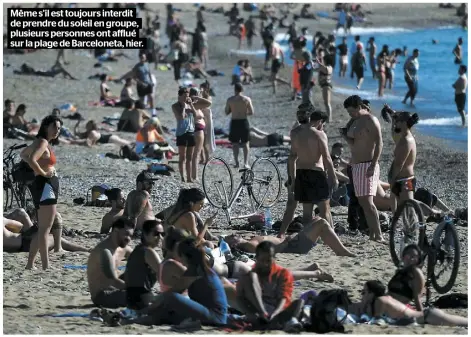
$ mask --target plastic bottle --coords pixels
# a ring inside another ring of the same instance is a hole
[[[336,314],[338,322],[343,320],[344,324],[348,324],[357,323],[355,319],[349,314],[347,316],[347,312],[341,308],[337,307],[336,310]]]
[[[266,230],[272,230],[272,223],[273,225],[272,218],[270,208],[266,208],[265,210],[264,219],[264,226]]]

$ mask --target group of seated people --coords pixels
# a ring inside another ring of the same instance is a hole
[[[254,83],[254,79],[253,75],[252,68],[248,59],[244,59],[246,60],[239,60],[235,66],[234,66],[232,74],[232,85],[236,83],[238,83],[249,84]]]

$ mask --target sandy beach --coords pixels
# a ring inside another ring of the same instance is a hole
[[[38,315],[58,313],[88,313],[92,308],[85,270],[63,269],[63,265],[84,265],[87,261],[88,253],[50,253],[51,270],[25,271],[27,253],[3,253],[3,281],[4,291],[3,334],[161,334],[172,333],[169,326],[148,327],[135,325],[112,328],[85,318],[51,318]],[[103,71],[92,66],[97,61],[71,49],[66,55],[70,64],[66,68],[80,80],[72,81],[58,76],[54,79],[16,75],[12,72],[26,62],[36,68],[48,68],[55,63],[56,50],[43,50],[23,55],[4,55],[3,99],[14,99],[17,105],[23,102],[28,107],[26,119],[40,119],[50,112],[54,106],[73,102],[85,118],[100,121],[105,116],[121,113],[122,108],[90,107],[87,102],[99,99],[99,81],[87,77]],[[122,188],[126,194],[134,188],[137,174],[146,168],[146,164],[100,157],[107,152],[118,152],[118,146],[107,144],[92,148],[58,145],[55,150],[58,161],[57,169],[61,182],[61,188],[58,209],[63,218],[65,228],[99,233],[101,219],[108,209],[73,205],[73,198],[86,197],[88,189],[100,183]],[[337,288],[347,289],[352,300],[359,300],[363,283],[368,280],[377,279],[387,283],[395,271],[388,247],[370,243],[366,237],[343,235],[340,240],[358,256],[354,258],[339,258],[326,246],[318,245],[306,255],[282,254],[278,256],[278,264],[292,268],[303,268],[314,262],[334,276],[335,283],[321,283],[303,279],[295,288],[295,296],[309,289],[317,290]],[[415,170],[419,184],[431,189],[452,209],[468,206],[468,154],[455,150],[445,141],[416,134],[418,154]],[[295,117],[296,106],[301,103],[290,101],[291,90],[279,85],[279,95],[273,97],[267,74],[263,69],[263,59],[251,58],[255,77],[263,76],[263,82],[244,87],[245,93],[252,98],[255,114],[251,120],[252,124],[266,131],[288,134]],[[237,38],[220,35],[228,31],[227,18],[221,14],[205,13],[209,37],[209,68],[224,72],[227,76],[210,78],[215,91],[212,109],[216,127],[227,127],[227,119],[223,111],[226,99],[233,94],[230,75],[238,57],[227,55],[228,50],[237,48]],[[391,27],[418,28],[460,24],[454,10],[439,9],[437,4],[362,4],[363,8],[372,12],[368,17],[370,27]],[[377,326],[360,324],[345,326],[355,334],[468,334],[468,329],[430,326]],[[157,84],[156,105],[165,108],[159,114],[160,121],[171,129],[176,124],[170,106],[177,100],[177,88],[172,71],[156,71]],[[157,213],[175,202],[179,189],[191,185],[182,183],[177,173],[170,177],[163,177],[157,182],[152,195],[152,203]],[[453,292],[468,293],[468,229],[457,226],[461,247],[461,265]],[[345,97],[334,93],[332,99],[333,121],[326,127],[330,145],[340,140],[337,129],[344,126],[349,118],[342,104]],[[393,145],[389,125],[382,123],[384,147],[380,160],[382,180],[386,180],[386,175],[393,156]],[[137,62],[137,51],[127,49],[126,54],[133,59],[120,59],[118,63],[107,63],[112,69],[106,73],[113,76],[121,76]],[[191,32],[196,25],[195,8],[192,4],[178,4],[180,19]],[[307,26],[311,32],[319,31],[330,33],[336,25],[334,21],[323,19],[309,21],[301,19],[299,27]],[[78,236],[65,238],[90,248],[94,247],[100,240],[99,236]],[[284,212],[287,191],[283,190],[279,203],[272,208],[273,220],[279,220]],[[213,229],[216,234],[233,232],[227,225],[224,217],[220,214]],[[346,223],[346,207],[333,208],[335,222]],[[232,150],[219,147],[214,154],[232,162]],[[161,23],[165,23],[165,4],[149,4],[150,9],[160,9]],[[311,4],[311,10],[331,11],[334,4]],[[266,147],[251,150],[251,161],[265,153]],[[321,105],[322,99],[320,89],[315,87],[313,101]],[[468,309],[447,311],[463,316],[468,316]],[[286,164],[279,164],[283,180],[287,178]],[[136,135],[128,133],[117,133],[124,138],[132,141]],[[118,94],[122,85],[110,83],[111,90]],[[4,148],[18,142],[10,139],[3,139]],[[196,333],[219,333],[216,329],[206,328]],[[72,128],[75,121],[64,119],[65,126]],[[6,25],[6,10],[8,6],[4,4],[4,32]],[[261,45],[260,37],[255,37],[254,46]],[[291,70],[284,69],[282,74],[286,79]],[[240,175],[233,171],[237,184]],[[241,10],[245,19],[250,14]],[[208,4],[213,9],[220,4]],[[228,10],[232,4],[222,4]],[[170,164],[177,170],[177,163]],[[439,295],[433,291],[432,298]],[[379,117],[379,111],[372,112]]]

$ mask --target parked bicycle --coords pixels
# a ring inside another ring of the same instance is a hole
[[[232,172],[228,164],[221,158],[217,157],[213,157],[204,166],[202,177],[202,183],[204,192],[209,203],[216,208],[221,209],[225,212],[229,225],[231,225],[233,220],[247,218],[256,214],[262,208],[268,208],[274,205],[280,197],[282,180],[277,165],[271,160],[267,158],[259,158],[255,160],[250,168],[245,168],[238,170],[241,175],[241,180],[234,194],[233,191],[234,184]],[[231,209],[235,202],[239,201],[244,189],[246,190],[250,201],[251,210],[251,214],[244,215],[236,217],[231,217]],[[219,173],[214,171],[220,169]],[[217,176],[216,181],[213,180]]]
[[[423,261],[428,257],[426,277],[426,303],[428,304],[430,300],[430,292],[431,284],[438,293],[443,294],[451,290],[455,283],[459,268],[460,262],[460,245],[457,232],[452,218],[445,216],[435,227],[433,223],[426,223],[419,203],[415,200],[407,200],[398,207],[393,217],[389,234],[390,238],[390,251],[393,262],[396,266],[400,266],[400,258],[403,248],[408,245],[414,243],[418,245],[423,254]],[[444,274],[447,270],[451,270],[450,276],[446,278]]]
[[[29,186],[34,179],[34,175],[25,162],[16,163],[17,155],[14,151],[21,149],[27,146],[27,144],[13,145],[3,152],[3,210],[5,212],[13,207],[15,202],[17,207],[23,208],[29,214],[32,219],[36,219],[36,211],[32,195]]]

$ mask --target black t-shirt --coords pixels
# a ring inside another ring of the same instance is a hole
[[[338,51],[339,49],[340,55],[341,56],[346,56],[348,53],[348,48],[347,44],[341,44],[337,46]]]

